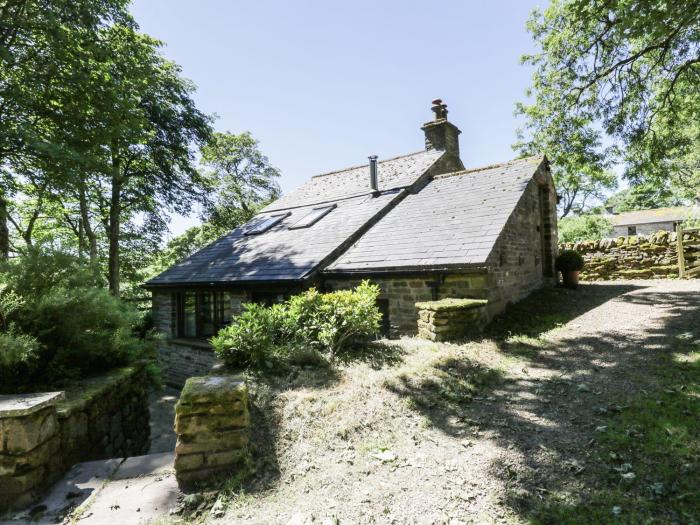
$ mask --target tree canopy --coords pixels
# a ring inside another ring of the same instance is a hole
[[[675,192],[687,200],[697,191],[700,179],[698,122],[700,115],[700,3],[681,0],[553,0],[543,12],[536,9],[527,25],[538,50],[522,59],[535,68],[529,103],[520,103],[516,110],[526,118],[516,148],[525,153],[535,150],[546,152],[556,168],[555,176],[564,193],[562,212],[566,215],[581,194],[594,196],[613,186],[607,171],[613,163],[623,163],[625,175],[632,185],[646,183]]]

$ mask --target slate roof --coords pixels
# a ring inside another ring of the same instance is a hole
[[[620,226],[650,224],[665,222],[681,222],[694,217],[700,218],[700,207],[670,207],[666,208],[662,208],[624,212],[608,216],[614,226]]]
[[[500,233],[544,157],[531,157],[477,169],[467,170],[439,176],[418,192],[409,195],[376,224],[326,270],[330,273],[361,272],[374,270],[466,266],[476,266],[485,264]]]
[[[261,211],[266,212],[286,209],[303,205],[335,201],[342,198],[367,194],[369,187],[369,168],[366,164],[347,169],[314,176],[300,187],[270,204]],[[445,152],[433,150],[434,151],[423,151],[378,162],[378,189],[382,191],[406,187],[410,185],[442,156]]]
[[[411,185],[433,165],[444,153],[439,151],[425,151],[378,162],[380,196],[372,197],[369,192],[369,169],[367,165],[313,177],[298,189],[270,204],[247,224],[233,231],[147,282],[146,286],[264,281],[293,281],[302,279],[317,268],[319,264],[353,236],[398,195],[401,188]],[[311,227],[289,230],[291,226],[321,203],[335,203],[337,207]],[[264,234],[246,236],[244,232],[253,224],[278,213],[291,214]]]

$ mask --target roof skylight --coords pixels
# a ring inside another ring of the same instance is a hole
[[[331,205],[313,208],[311,212],[310,212],[301,219],[294,224],[288,229],[294,229],[310,227],[317,222],[335,208],[337,207],[336,203]]]
[[[273,215],[263,218],[258,222],[250,226],[244,233],[246,235],[254,235],[261,234],[267,231],[280,222],[285,218],[291,214],[285,213],[283,214],[279,214]]]

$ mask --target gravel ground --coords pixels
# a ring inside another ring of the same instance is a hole
[[[535,334],[509,340],[490,338],[462,345],[434,344],[406,338],[386,352],[383,362],[347,364],[335,375],[320,379],[317,372],[307,371],[254,393],[257,404],[255,447],[259,460],[257,482],[239,495],[231,497],[223,523],[450,523],[525,523],[523,502],[554,491],[575,495],[585,488],[585,449],[594,436],[598,414],[642,389],[653,389],[655,378],[648,371],[649,363],[673,336],[700,327],[700,280],[683,281],[661,280],[584,284],[576,292],[557,290],[552,304],[524,306]],[[553,330],[550,317],[565,321]]]

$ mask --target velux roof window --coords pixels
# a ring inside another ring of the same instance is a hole
[[[317,222],[331,211],[338,206],[335,204],[326,206],[320,207],[315,208],[301,219],[291,226],[289,229],[294,229],[310,227]]]
[[[263,218],[258,222],[253,224],[245,231],[245,235],[254,235],[261,234],[267,231],[280,222],[285,218],[291,214],[285,213],[283,214],[279,214],[273,215]]]

